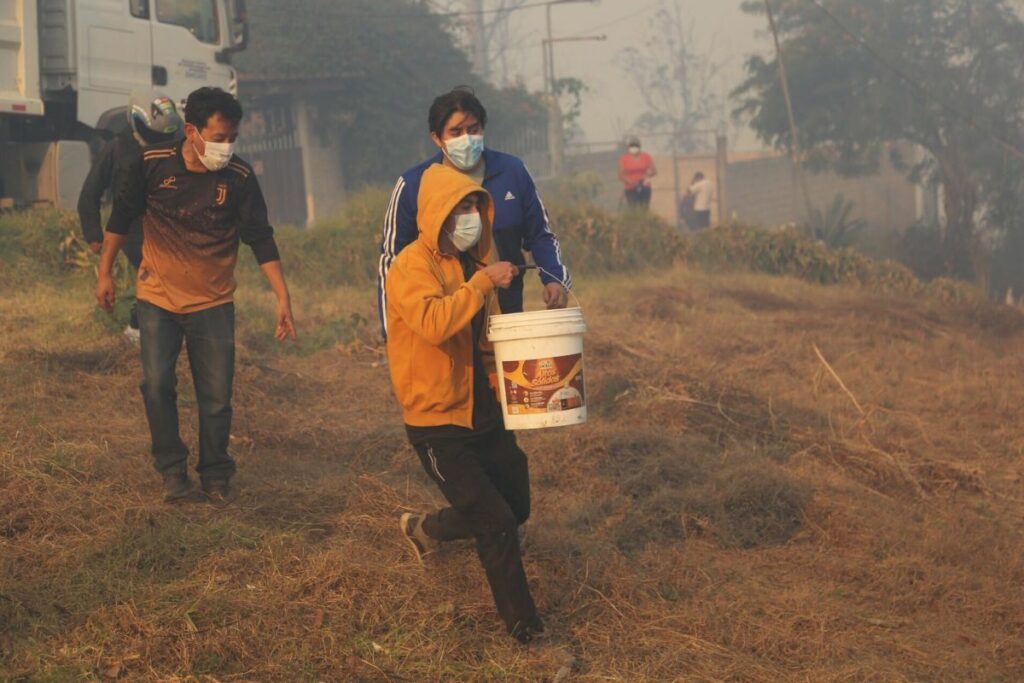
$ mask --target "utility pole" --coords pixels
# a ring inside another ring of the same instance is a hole
[[[781,44],[770,0],[764,0],[770,28],[773,36],[783,94],[787,112],[791,136],[790,150],[798,183],[804,200],[809,229],[813,211],[813,207],[807,186],[802,164],[803,157],[800,144],[798,130],[796,123]]]
[[[546,39],[544,48],[545,50],[545,66],[544,77],[547,84],[546,92],[554,95],[553,54],[552,9],[553,4],[562,4],[558,2],[549,2],[546,6]]]
[[[562,116],[558,99],[558,89],[554,66],[554,55],[553,44],[559,42],[570,42],[603,41],[608,40],[606,35],[557,38],[551,38],[544,41],[546,48],[546,67],[548,71],[549,94],[547,95],[549,103],[549,135],[555,135],[553,142],[549,142],[552,162],[552,173],[557,174],[561,173],[564,163],[564,134]]]
[[[673,213],[675,217],[674,228],[679,229],[681,216],[680,212],[682,195],[681,190],[681,183],[679,163],[679,155],[678,142],[680,137],[679,122],[673,122],[673,132],[671,138],[672,169],[673,173],[673,197],[674,209]]]
[[[594,38],[569,38],[557,39],[553,37],[552,14],[552,7],[556,5],[585,2],[589,3],[595,0],[550,0],[545,3],[546,15],[546,38],[542,40],[544,92],[547,100],[548,108],[548,146],[550,162],[550,173],[555,176],[559,175],[562,171],[564,163],[564,135],[562,117],[557,97],[554,64],[553,43],[571,40],[589,40]]]
[[[484,0],[465,0],[465,8],[470,40],[473,67],[477,74],[485,81],[489,81],[491,75],[490,71],[489,54],[487,47],[486,32],[484,12]]]

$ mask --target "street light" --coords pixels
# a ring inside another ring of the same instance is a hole
[[[595,40],[606,40],[605,36],[585,38],[565,38],[555,39],[552,34],[552,19],[551,8],[555,5],[586,2],[591,4],[596,0],[551,0],[545,3],[547,37],[542,42],[544,77],[547,105],[549,109],[548,124],[548,144],[550,159],[550,171],[552,175],[557,176],[561,173],[564,157],[561,117],[555,96],[553,43],[557,41]]]
[[[552,43],[555,42],[552,31],[552,7],[556,5],[585,3],[592,4],[597,0],[551,0],[545,3],[546,17],[546,31],[547,35],[546,40],[542,41],[544,75],[545,83],[545,91],[549,94],[553,94],[554,85],[553,50]]]
[[[550,71],[547,75],[550,85],[549,93],[555,94],[555,78],[554,57],[553,44],[563,42],[603,42],[607,40],[607,35],[600,35],[598,36],[583,36],[554,38],[546,39],[542,41],[549,53],[548,67]]]

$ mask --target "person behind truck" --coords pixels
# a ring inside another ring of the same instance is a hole
[[[531,252],[536,263],[544,289],[544,303],[549,309],[566,307],[572,280],[562,261],[559,243],[550,228],[548,216],[530,173],[520,158],[484,147],[484,133],[487,122],[487,111],[471,89],[459,87],[436,98],[430,107],[428,121],[431,138],[440,151],[434,157],[406,171],[397,181],[386,213],[379,265],[379,307],[383,329],[386,337],[386,282],[390,268],[398,254],[417,237],[418,192],[422,176],[427,168],[441,163],[462,173],[479,183],[495,198],[494,238],[500,258],[519,265],[525,264],[523,250]],[[499,304],[504,313],[522,312],[523,308],[523,280],[520,274],[509,288],[499,293]]]
[[[101,204],[104,196],[115,184],[115,177],[146,147],[175,140],[181,135],[183,123],[172,100],[160,93],[133,94],[130,99],[127,114],[128,125],[102,147],[93,164],[81,190],[77,206],[83,235],[92,253],[99,253],[102,247]],[[142,256],[142,221],[140,217],[132,225],[123,249],[130,264],[138,271]],[[133,306],[125,335],[136,342],[139,335],[137,307]]]
[[[396,257],[387,280],[388,359],[395,394],[403,409],[407,435],[425,470],[451,505],[427,514],[404,513],[399,520],[402,536],[411,544],[419,560],[447,541],[475,538],[477,553],[486,575],[499,614],[508,632],[523,644],[544,636],[545,630],[528,587],[516,530],[531,514],[527,456],[517,445],[514,434],[506,430],[493,385],[494,358],[486,337],[488,316],[497,312],[495,290],[510,288],[520,270],[510,261],[492,262],[494,203],[477,179],[438,163],[425,169],[419,181],[417,208],[418,237]]]
[[[714,186],[703,172],[697,171],[687,191],[687,196],[692,197],[693,221],[692,228],[698,230],[710,227],[711,209],[714,198]]]
[[[619,179],[624,183],[624,197],[629,207],[645,210],[649,209],[652,194],[651,179],[657,175],[657,168],[651,155],[646,152],[642,151],[640,140],[633,136],[627,143],[627,151],[619,158]]]
[[[135,220],[142,216],[145,239],[137,283],[143,379],[141,387],[151,435],[154,464],[163,479],[166,502],[206,499],[216,503],[228,503],[236,493],[230,483],[236,468],[228,449],[231,425],[235,343],[234,274],[240,241],[250,246],[277,299],[276,338],[296,337],[289,294],[264,199],[252,167],[233,153],[243,109],[232,95],[218,88],[203,87],[188,96],[185,111],[185,140],[146,147],[117,178],[113,209],[105,237],[95,297],[109,313],[116,297],[110,269]],[[175,369],[184,340],[188,353],[199,412],[199,471],[203,496],[199,496],[187,474],[188,449],[179,436]]]

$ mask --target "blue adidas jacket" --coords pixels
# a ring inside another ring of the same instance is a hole
[[[483,155],[486,170],[483,186],[490,194],[495,205],[494,240],[499,258],[520,265],[525,263],[522,251],[529,251],[540,268],[540,276],[543,283],[559,282],[569,290],[573,281],[562,262],[559,242],[550,229],[548,217],[533,180],[524,163],[517,157],[485,148]],[[443,155],[439,154],[405,172],[397,181],[386,213],[379,266],[379,299],[382,327],[386,335],[386,297],[384,284],[393,261],[400,251],[417,238],[418,193],[422,174],[430,165],[443,163]],[[520,312],[523,308],[523,278],[521,273],[508,290],[499,290],[499,303],[504,313]]]

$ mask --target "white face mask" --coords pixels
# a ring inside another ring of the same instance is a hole
[[[463,214],[457,215],[455,226],[449,236],[456,249],[461,252],[465,252],[478,244],[481,238],[483,229],[482,216],[478,213]]]
[[[447,140],[445,146],[447,157],[455,167],[463,171],[469,171],[475,168],[481,159],[484,148],[484,135],[467,135]]]
[[[221,170],[227,166],[234,154],[234,143],[218,143],[206,141],[197,131],[197,134],[204,143],[205,149],[205,153],[200,153],[193,143],[193,146],[202,164],[210,171],[215,172]]]
[[[628,149],[629,153],[635,156],[640,154],[641,150],[642,149],[638,146],[630,146]]]

